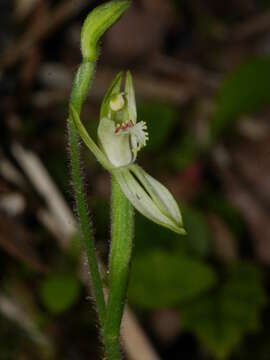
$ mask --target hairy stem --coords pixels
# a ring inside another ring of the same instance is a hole
[[[94,245],[94,238],[91,223],[88,214],[87,206],[84,195],[84,190],[81,172],[78,134],[71,116],[69,116],[68,124],[69,128],[69,143],[71,163],[71,173],[74,190],[75,201],[81,229],[82,236],[86,250],[87,257],[92,281],[93,290],[96,302],[98,317],[101,325],[103,328],[105,322],[106,310],[102,282],[98,267],[97,258]],[[79,114],[80,114],[82,106],[87,94],[87,92],[91,84],[95,67],[95,62],[85,62],[80,65],[75,78],[70,102]]]
[[[107,355],[107,360],[120,360],[120,328],[123,312],[127,288],[130,262],[132,250],[132,244],[134,228],[134,212],[131,204],[123,193],[117,181],[113,176],[112,181],[112,236],[109,263],[109,285],[110,291],[107,306],[107,310],[104,331],[104,338]]]
[[[102,280],[99,272],[97,258],[94,246],[94,239],[91,225],[84,196],[84,192],[80,166],[78,135],[74,121],[79,119],[82,107],[92,80],[96,62],[99,51],[99,41],[102,36],[121,16],[126,11],[130,4],[128,0],[114,0],[97,7],[88,15],[83,25],[81,33],[81,46],[83,61],[78,70],[75,78],[70,102],[69,127],[69,142],[71,158],[71,172],[78,215],[83,238],[86,250],[98,315],[104,337],[105,349],[108,359],[119,359],[121,356],[115,357],[113,348],[105,338],[107,318],[106,306],[104,297]],[[95,149],[95,154],[99,156],[99,160],[104,167],[107,168],[107,162],[99,151],[98,147],[88,138],[87,133],[84,133],[86,139],[91,150]],[[113,280],[111,286],[118,299],[120,298],[117,294],[117,286],[118,280],[113,274]],[[116,203],[123,207],[128,208],[123,199],[121,200],[118,194],[119,199]],[[122,314],[124,297],[121,297],[122,301],[120,306],[122,310],[118,312],[120,317],[119,328]],[[114,325],[112,330],[117,333],[119,339],[119,330],[115,331],[116,322],[113,320]],[[113,302],[110,295],[108,307]],[[121,275],[126,284],[126,276]],[[116,271],[115,262],[112,273]],[[109,324],[111,323],[111,316],[109,316]],[[117,230],[114,238],[118,237]],[[125,256],[123,252],[121,256]],[[111,328],[109,325],[109,333]]]

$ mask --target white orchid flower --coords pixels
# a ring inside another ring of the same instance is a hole
[[[142,214],[154,222],[170,229],[180,234],[185,234],[181,214],[177,203],[169,191],[160,183],[144,171],[142,168],[135,164],[138,152],[147,144],[148,136],[146,123],[142,121],[137,122],[137,114],[134,88],[131,74],[127,71],[124,91],[121,90],[122,78],[122,73],[118,74],[107,91],[102,103],[100,115],[100,120],[97,133],[100,147],[92,140],[80,120],[79,116],[71,105],[71,115],[79,133],[88,148],[93,152],[97,159],[117,180],[123,192],[135,208]]]

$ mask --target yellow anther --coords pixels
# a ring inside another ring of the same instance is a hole
[[[115,111],[119,111],[119,110],[123,109],[124,105],[125,105],[125,101],[124,97],[122,93],[115,95],[110,101],[110,106],[111,110]]]

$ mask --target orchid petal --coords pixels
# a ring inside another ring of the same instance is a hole
[[[131,165],[130,169],[142,184],[146,190],[150,195],[153,199],[162,212],[174,220],[176,224],[177,224],[181,227],[183,224],[182,217],[177,203],[172,195],[167,188],[151,176],[144,171],[140,166],[136,165]]]
[[[161,210],[158,202],[157,202],[155,197],[153,198],[146,190],[134,175],[130,169],[130,167],[115,170],[112,172],[119,184],[122,190],[126,196],[135,208],[143,215],[152,221],[158,224],[168,228],[177,233],[181,234],[185,234],[185,230],[183,228],[182,223],[176,222],[174,218]],[[157,183],[160,185],[156,180],[155,187],[157,187]],[[165,190],[162,188],[161,192]]]

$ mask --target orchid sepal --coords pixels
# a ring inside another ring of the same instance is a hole
[[[132,165],[124,168],[115,169],[113,173],[123,192],[135,208],[139,212],[150,220],[179,234],[183,235],[187,234],[183,226],[182,220],[178,206],[171,194],[164,186],[154,179],[143,170],[143,172],[143,176],[147,176],[147,182],[142,186],[141,182],[139,182],[134,172],[134,167],[137,167],[137,171],[142,171],[142,169],[136,165]],[[169,195],[166,203],[162,204],[164,197],[160,197],[157,193],[161,193]],[[179,214],[175,218],[175,207],[177,207]],[[169,202],[171,205],[164,211]],[[155,187],[153,189],[153,182],[155,183]],[[150,177],[152,181],[148,181]],[[155,189],[159,188],[158,192]],[[156,192],[155,196],[152,195]],[[152,194],[149,194],[151,190]]]
[[[112,170],[112,166],[106,156],[92,139],[89,135],[83,124],[80,119],[79,115],[72,104],[70,104],[70,113],[71,119],[73,122],[81,138],[90,151],[93,153],[97,160],[107,171],[111,171]]]

